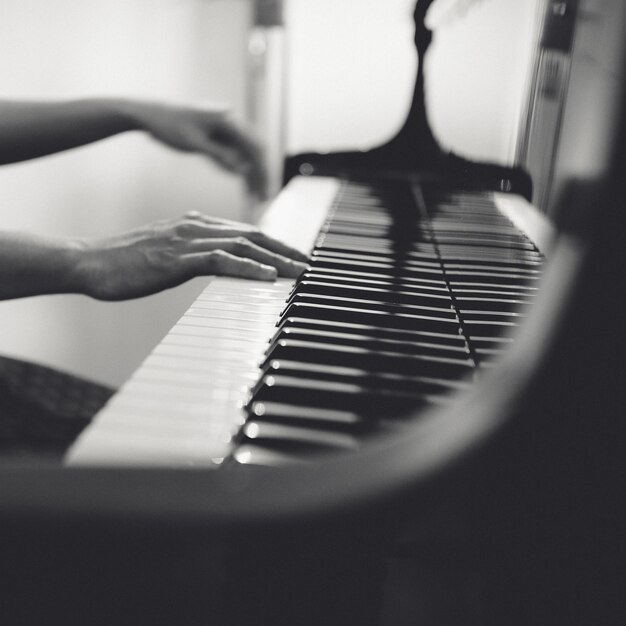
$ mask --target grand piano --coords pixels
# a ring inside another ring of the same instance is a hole
[[[619,285],[624,267],[624,105],[620,77],[603,67],[602,45],[590,62],[584,31],[611,20],[623,30],[626,14],[618,2],[547,3],[542,51],[571,54],[571,93],[586,65],[611,76],[612,88],[598,95],[595,108],[580,110],[575,99],[565,102],[560,146],[593,152],[593,163],[572,172],[570,153],[556,155],[550,179],[560,195],[550,220],[532,204],[532,180],[525,168],[479,163],[439,153],[422,108],[423,77],[418,69],[413,107],[399,136],[369,153],[301,154],[286,160],[285,186],[262,219],[263,229],[312,255],[309,269],[297,280],[266,284],[216,277],[67,452],[64,468],[3,467],[0,494],[3,623],[158,624],[623,624],[623,516],[620,505],[624,458],[623,348]],[[417,52],[424,56],[430,39],[422,21],[429,3],[416,3]],[[568,19],[570,38],[554,36],[560,19]]]

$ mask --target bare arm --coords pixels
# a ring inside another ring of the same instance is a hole
[[[160,142],[177,150],[203,154],[228,170],[244,176],[251,191],[265,197],[266,176],[260,149],[253,140],[230,121],[224,110],[173,105],[138,100],[101,98],[59,102],[32,102],[0,101],[0,165],[40,157],[87,144],[124,132],[136,130],[144,131]]]
[[[65,102],[28,102],[8,101],[0,102],[0,163],[5,164],[34,158],[58,152],[93,142],[126,131],[135,129],[133,123],[127,114],[121,108],[121,101],[100,99]]]
[[[120,300],[145,296],[177,285],[196,276],[217,274],[272,281],[278,276],[295,277],[305,269],[305,256],[284,244],[268,237],[254,227],[193,212],[179,219],[161,221],[117,236],[100,239],[68,239],[13,232],[0,232],[0,299],[59,293],[79,293],[103,300]]]

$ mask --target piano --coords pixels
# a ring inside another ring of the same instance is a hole
[[[379,168],[381,154],[407,154],[402,138],[368,160],[350,155],[303,155],[287,163],[288,182],[262,219],[264,230],[311,254],[310,267],[299,279],[262,283],[216,277],[67,452],[64,468],[4,468],[0,502],[3,570],[5,623],[40,623],[52,615],[68,623],[233,624],[558,624],[621,623],[623,513],[619,505],[623,472],[623,349],[619,281],[624,265],[624,103],[621,91],[610,98],[612,135],[592,167],[565,185],[553,220],[530,204],[528,180],[519,168],[483,167],[452,158],[440,170]],[[562,121],[565,137],[585,135],[580,116]],[[580,9],[583,20],[602,3]],[[564,174],[557,163],[552,178]]]
[[[481,375],[513,341],[512,335],[535,299],[552,233],[550,221],[523,198],[500,193],[442,192],[432,183],[392,180],[362,182],[323,177],[297,177],[291,181],[263,217],[263,229],[312,255],[309,269],[296,282],[284,279],[268,284],[216,276],[143,364],[71,447],[67,455],[68,465],[134,465],[217,468],[231,462],[259,465],[277,465],[304,462],[324,452],[355,450],[377,430],[393,429],[393,413],[399,412],[398,423],[422,407],[443,405]]]

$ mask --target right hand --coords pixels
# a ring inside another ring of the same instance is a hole
[[[233,122],[225,109],[214,107],[179,106],[163,103],[131,101],[127,105],[127,111],[140,127],[163,144],[180,151],[202,154],[229,171],[243,176],[250,192],[262,199],[267,199],[267,172],[261,148],[248,132]]]
[[[179,219],[160,221],[115,237],[83,242],[81,255],[77,266],[84,293],[100,300],[123,300],[149,295],[180,284],[196,276],[209,275],[223,275],[262,280],[273,280],[278,276],[295,278],[306,269],[307,257],[296,250],[264,234],[257,228],[246,224],[206,216],[197,212],[192,212]]]

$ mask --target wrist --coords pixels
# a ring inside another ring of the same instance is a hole
[[[152,125],[151,120],[161,112],[163,105],[148,101],[132,99],[120,99],[122,98],[108,101],[109,106],[114,115],[118,116],[120,121],[125,127],[126,130],[136,130],[152,132]]]
[[[91,247],[85,239],[69,239],[64,242],[63,254],[60,256],[61,260],[61,267],[59,273],[63,278],[63,283],[61,287],[61,291],[67,293],[72,293],[91,296],[93,286],[96,276],[92,259]]]
[[[143,121],[143,110],[147,104],[138,100],[122,98],[112,98],[100,101],[102,106],[106,109],[108,113],[124,131],[142,130],[146,127]]]

